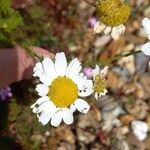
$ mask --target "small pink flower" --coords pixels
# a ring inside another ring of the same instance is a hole
[[[7,86],[8,87],[5,87],[1,89],[0,90],[0,99],[1,101],[5,101],[7,98],[12,97],[11,88]]]
[[[88,22],[90,27],[92,27],[93,28],[96,24],[98,22],[96,18],[97,17],[93,17],[89,18]]]
[[[92,73],[92,69],[93,68],[87,67],[83,69],[83,72],[86,77],[87,75],[87,78],[91,78],[93,74]]]

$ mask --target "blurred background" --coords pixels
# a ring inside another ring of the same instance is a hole
[[[98,19],[94,7],[88,4],[83,0],[0,0],[0,54],[9,49],[15,49],[14,45],[20,45],[28,43],[33,46],[39,47],[45,49],[49,52],[54,54],[60,51],[64,51],[68,58],[77,57],[82,62],[84,67],[88,66],[95,67],[95,63],[99,63],[101,66],[108,65],[109,69],[107,77],[107,84],[108,94],[101,98],[98,103],[91,97],[88,98],[91,108],[87,115],[75,113],[75,120],[73,125],[69,126],[62,124],[57,129],[49,125],[43,126],[38,121],[37,116],[31,113],[30,105],[36,101],[38,97],[35,91],[35,86],[38,81],[30,77],[6,86],[0,89],[0,149],[3,150],[111,150],[150,150],[150,135],[148,131],[146,140],[141,141],[132,133],[131,124],[132,120],[140,120],[146,122],[150,131],[150,81],[149,62],[150,58],[141,53],[131,56],[122,58],[116,61],[109,61],[113,56],[126,52],[131,52],[137,49],[148,40],[142,29],[141,22],[144,17],[150,17],[150,0],[132,0],[128,1],[132,9],[132,12],[129,19],[125,24],[126,28],[125,34],[115,41],[109,35],[99,34],[92,34],[93,28]],[[107,113],[113,115],[112,110],[118,107],[125,111],[117,116],[113,116],[119,123],[109,124],[109,131],[106,132],[101,129],[104,122],[102,117],[107,107],[108,109]],[[7,62],[10,56],[6,56],[5,61]],[[106,103],[100,103],[104,100]],[[5,63],[1,66],[5,67]]]

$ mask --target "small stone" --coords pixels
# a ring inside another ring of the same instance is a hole
[[[48,131],[46,131],[45,134],[46,137],[50,136],[50,132]]]
[[[150,6],[148,7],[144,10],[144,16],[147,17],[145,16],[149,17],[150,15]]]
[[[86,131],[80,128],[77,128],[76,133],[77,131],[77,136],[78,140],[86,144],[92,143],[96,138],[95,134],[93,134],[89,131],[86,130]]]
[[[34,135],[31,136],[31,141],[37,142],[35,141],[42,142],[44,138],[43,137],[42,135],[38,134]]]
[[[142,141],[146,139],[147,138],[148,126],[145,122],[137,120],[138,121],[134,120],[136,121],[132,121],[131,126],[134,134],[138,139],[138,140]]]
[[[146,105],[145,101],[143,101],[139,99],[140,100],[134,100],[136,101],[129,103],[131,102],[126,102],[125,105],[125,110],[134,117],[136,117],[138,119],[144,119],[145,118],[147,114],[148,108],[147,103]]]
[[[147,114],[146,122],[149,128],[149,132],[150,130],[150,114]]]
[[[121,122],[125,125],[129,125],[134,119],[135,121],[135,117],[134,117],[131,115],[124,115],[120,117]]]
[[[149,135],[144,142],[145,146],[145,150],[150,150],[150,135]]]
[[[127,68],[130,74],[134,74],[135,70],[135,67],[134,60],[135,62],[134,57],[132,54],[131,56],[125,57],[119,60],[118,64],[122,66]]]
[[[142,141],[139,141],[133,133],[129,133],[126,138],[126,140],[129,145],[129,149],[132,150],[144,150],[144,145]]]
[[[99,128],[99,122],[101,121],[102,117],[101,118],[101,113],[98,108],[95,107],[97,106],[93,106],[93,107],[86,115],[82,114],[79,115],[79,119],[77,125],[79,126],[77,127],[84,128],[91,127],[92,126],[94,128]]]

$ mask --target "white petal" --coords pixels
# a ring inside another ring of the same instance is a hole
[[[123,34],[125,30],[125,26],[124,25],[120,25],[116,27],[113,27],[112,30],[111,35],[114,40],[118,40],[121,34]]]
[[[142,47],[141,50],[145,55],[146,55],[150,56],[150,42],[145,43]]]
[[[97,101],[99,97],[98,95],[98,92],[95,92],[94,96]]]
[[[143,28],[144,26],[144,32],[145,30],[146,34],[150,35],[150,19],[146,18],[144,18],[142,22]]]
[[[71,104],[70,107],[70,109],[72,113],[76,111],[76,109],[75,104]]]
[[[40,105],[38,109],[38,113],[39,123],[40,121],[43,125],[47,124],[52,117],[56,112],[57,110],[56,106],[51,102],[53,101],[49,101],[47,102],[46,102]]]
[[[34,74],[32,75],[35,76],[39,77],[39,80],[43,83],[48,86],[48,84],[49,86],[52,81],[52,78],[51,80],[50,75],[49,77],[43,68],[43,64],[40,62],[39,62],[37,63],[36,64],[33,70]]]
[[[52,115],[53,114],[44,112],[40,117],[39,115],[39,122],[40,122],[44,125],[46,125],[50,120],[52,116]]]
[[[49,58],[46,58],[42,61],[43,69],[45,72],[51,79],[52,80],[57,77],[57,75],[53,61]]]
[[[105,77],[108,71],[108,66],[106,66],[100,71],[100,75],[103,77]]]
[[[67,66],[67,62],[65,54],[62,52],[61,53],[57,53],[55,57],[55,67],[56,71],[59,76],[64,76],[66,72]]]
[[[107,93],[108,92],[106,88],[103,93],[102,91],[101,94],[100,92],[101,96],[105,96]]]
[[[33,111],[35,114],[36,112],[38,119],[39,117],[39,122],[40,122],[44,125],[46,125],[49,121],[53,115],[54,115],[57,110],[56,106],[51,102],[53,101],[47,100],[45,101],[43,98],[41,102],[40,100],[40,103],[38,103],[39,105],[38,106],[34,106]]]
[[[34,104],[29,107],[33,109],[33,113],[36,113],[38,107],[35,106],[38,105],[39,105],[45,102],[49,101],[49,98],[46,96],[39,98]]]
[[[98,21],[95,25],[94,28],[94,33],[99,33],[103,31],[106,27],[106,26]]]
[[[85,101],[81,99],[77,99],[74,104],[75,104],[76,107],[78,111],[79,111],[86,114],[89,110],[90,108],[89,104]]]
[[[70,78],[74,81],[77,76],[81,70],[82,66],[81,68],[81,64],[80,61],[76,58],[72,60],[67,68],[66,72],[66,76]]]
[[[111,31],[112,28],[109,26],[105,28],[107,29],[104,30],[104,34],[108,35]]]
[[[92,94],[93,92],[93,84],[92,80],[88,80],[83,78],[79,78],[77,82],[78,90],[78,95],[82,97],[86,97]]]
[[[37,109],[36,113],[41,113],[42,115],[42,112],[51,113],[53,114],[53,112],[54,114],[57,109],[56,106],[51,102],[53,101],[47,101],[45,102],[44,102],[37,107]]]
[[[73,122],[73,115],[71,111],[67,108],[64,108],[63,111],[63,121],[68,125],[72,124]]]
[[[92,70],[93,78],[95,78],[100,72],[100,68],[97,64],[95,67],[96,68]]]
[[[42,103],[46,101],[49,101],[49,97],[47,96],[46,96],[39,98],[36,102],[36,104],[40,105]]]
[[[36,104],[40,105],[42,103],[50,99],[46,96],[43,97],[39,98],[34,104],[30,106],[30,108],[34,108]]]
[[[36,87],[36,91],[37,91],[39,96],[46,96],[47,95],[49,90],[48,86],[47,86],[43,84],[38,84]]]
[[[52,82],[51,78],[49,77],[45,74],[44,74],[40,76],[39,80],[46,85],[49,86]]]
[[[55,127],[59,126],[61,122],[63,117],[63,113],[62,110],[60,110],[56,112],[52,117],[51,121],[51,125]]]
[[[98,100],[99,100],[99,98],[106,95],[108,91],[105,89],[104,92],[99,92],[101,93],[95,92],[95,99]]]

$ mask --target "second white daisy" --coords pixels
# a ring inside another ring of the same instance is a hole
[[[106,83],[105,77],[108,69],[107,65],[106,67],[104,67],[101,71],[100,68],[97,64],[94,70],[93,68],[92,74],[93,78],[94,86],[93,84],[93,88],[95,93],[95,99],[98,100],[101,96],[105,96],[107,94]]]
[[[100,21],[98,22],[97,23],[94,28],[94,33],[99,33],[103,31],[105,32],[103,33],[107,35],[110,34],[114,40],[117,40],[121,34],[123,34],[125,30],[125,28],[124,24],[127,20],[130,14],[130,6],[123,0],[100,0],[97,5],[96,8],[97,13]]]
[[[55,58],[55,62],[53,62],[50,58],[46,58],[41,62],[36,63],[36,64],[33,71],[34,71],[34,75],[35,77],[39,77],[39,80],[43,83],[36,85],[36,89],[40,97],[31,107],[33,109],[33,113],[36,113],[39,120],[43,125],[47,124],[50,120],[51,125],[56,127],[63,121],[68,125],[73,123],[73,112],[77,110],[83,113],[87,113],[88,112],[90,107],[87,102],[80,98],[78,97],[86,97],[92,94],[93,92],[93,85],[92,80],[87,79],[81,72],[82,66],[81,68],[81,64],[77,58],[73,59],[68,66],[65,54],[62,51],[61,53],[57,53]]]

